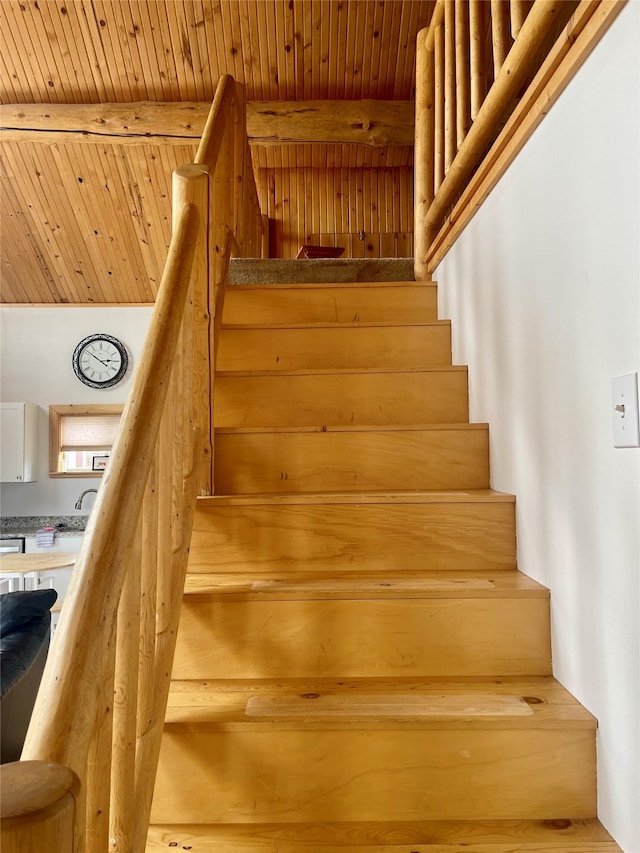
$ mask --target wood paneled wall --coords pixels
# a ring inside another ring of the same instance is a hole
[[[410,165],[392,168],[347,168],[321,169],[310,167],[287,169],[259,169],[257,182],[261,208],[271,219],[270,256],[283,258],[295,258],[302,243],[345,247],[344,257],[413,257],[413,169]]]

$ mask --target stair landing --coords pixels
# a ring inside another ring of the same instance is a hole
[[[189,850],[193,853],[340,853],[481,853],[620,853],[620,849],[596,819],[580,820],[559,819],[546,821],[440,821],[268,824],[201,826],[162,825],[152,827],[147,846],[147,853],[175,850]]]

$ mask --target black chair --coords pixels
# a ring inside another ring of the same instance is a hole
[[[57,598],[57,592],[51,589],[12,592],[0,595],[0,764],[19,760],[23,746],[45,664],[49,646],[51,627],[51,609]]]

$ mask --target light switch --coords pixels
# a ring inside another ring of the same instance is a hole
[[[640,433],[638,399],[638,389],[637,372],[613,378],[612,387],[613,446],[619,448],[640,446]]]

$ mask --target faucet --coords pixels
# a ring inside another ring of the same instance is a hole
[[[84,497],[88,494],[92,492],[97,494],[97,488],[91,488],[82,492],[75,504],[75,510],[82,510],[82,504]]]

